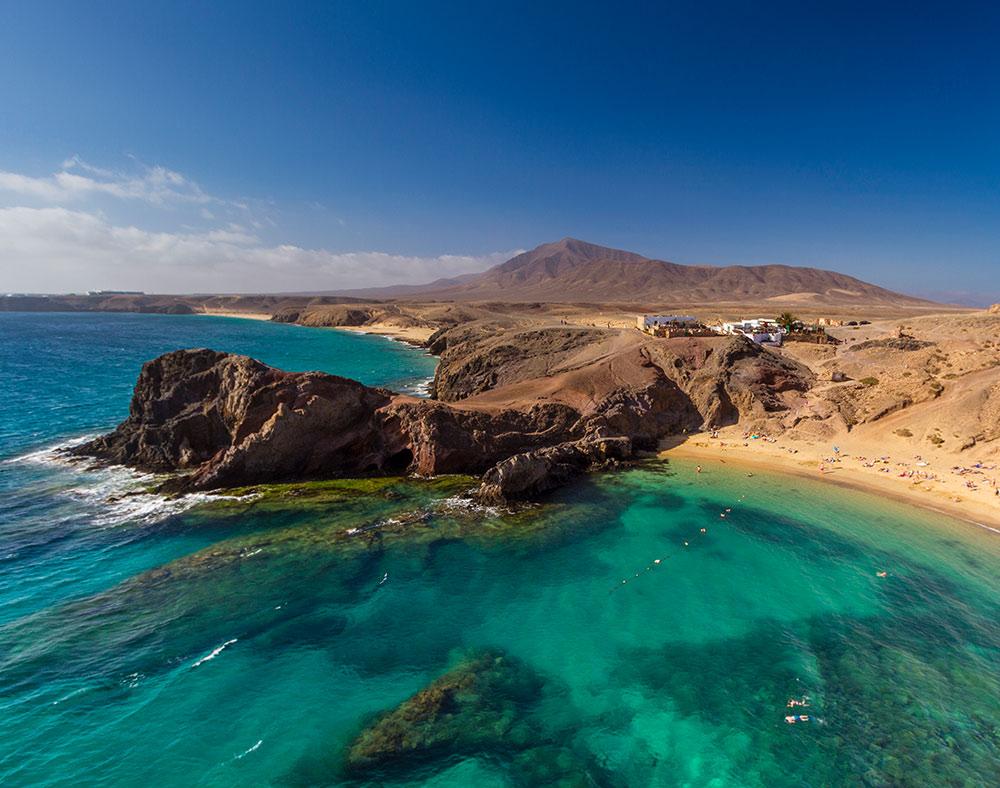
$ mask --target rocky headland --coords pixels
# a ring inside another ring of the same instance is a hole
[[[814,380],[807,367],[732,336],[659,341],[633,331],[528,325],[479,319],[442,327],[428,343],[442,357],[434,381],[435,399],[418,399],[324,373],[287,373],[249,358],[205,349],[175,351],[146,363],[138,379],[127,419],[114,431],[72,450],[74,454],[154,472],[174,474],[164,485],[169,490],[205,490],[276,481],[399,473],[430,475],[455,473],[484,475],[479,497],[492,502],[532,498],[593,467],[608,467],[656,446],[665,436],[745,421],[768,420],[794,406]]]

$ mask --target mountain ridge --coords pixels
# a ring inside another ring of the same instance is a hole
[[[896,292],[832,270],[779,264],[714,266],[679,264],[568,237],[554,242],[546,243],[477,274],[469,274],[426,284],[341,291],[337,294],[407,300],[487,301],[714,303],[746,301],[824,305],[881,304],[896,306],[929,306],[936,302]]]

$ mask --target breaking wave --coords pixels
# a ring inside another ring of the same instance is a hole
[[[205,663],[214,659],[226,649],[230,646],[238,642],[238,638],[234,638],[225,642],[211,651],[210,653],[194,662],[191,666],[192,669],[200,666]]]
[[[95,435],[85,435],[61,442],[2,461],[4,465],[30,464],[47,467],[60,473],[54,495],[72,500],[83,506],[92,516],[93,524],[103,526],[117,526],[125,523],[154,524],[203,503],[224,500],[251,500],[254,495],[236,496],[213,493],[191,493],[180,495],[164,495],[150,490],[163,477],[155,474],[145,473],[117,465],[96,467],[68,454],[68,450],[92,439]]]

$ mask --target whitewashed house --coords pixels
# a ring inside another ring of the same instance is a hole
[[[768,344],[781,346],[784,330],[773,321],[763,318],[747,319],[735,322],[722,322],[722,332],[728,334],[745,336],[757,344]]]

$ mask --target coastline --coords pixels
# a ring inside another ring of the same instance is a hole
[[[306,326],[311,327],[331,328],[359,333],[372,334],[382,336],[422,348],[426,346],[426,342],[435,331],[435,327],[411,326],[399,326],[386,323],[373,323],[359,326]],[[270,322],[273,317],[272,313],[258,312],[247,312],[206,308],[202,308],[195,315],[256,320]]]
[[[250,312],[244,312],[228,310],[217,310],[209,308],[203,308],[194,314],[198,315],[219,317],[247,319],[263,321],[271,321],[272,317],[272,313]]]
[[[419,347],[424,348],[428,339],[435,332],[436,328],[419,326],[407,327],[397,326],[385,323],[373,323],[359,326],[332,326],[332,328],[360,333],[373,334],[382,336]]]
[[[985,490],[972,491],[965,488],[959,477],[940,467],[928,467],[938,475],[936,479],[915,481],[900,477],[895,472],[883,473],[863,466],[846,445],[839,462],[829,463],[828,452],[815,445],[789,441],[768,443],[758,440],[744,441],[738,427],[719,432],[719,438],[711,438],[706,434],[699,434],[672,445],[662,447],[658,455],[663,459],[680,458],[710,462],[722,462],[808,478],[877,495],[890,497],[900,502],[946,515],[1000,535],[1000,498]]]

